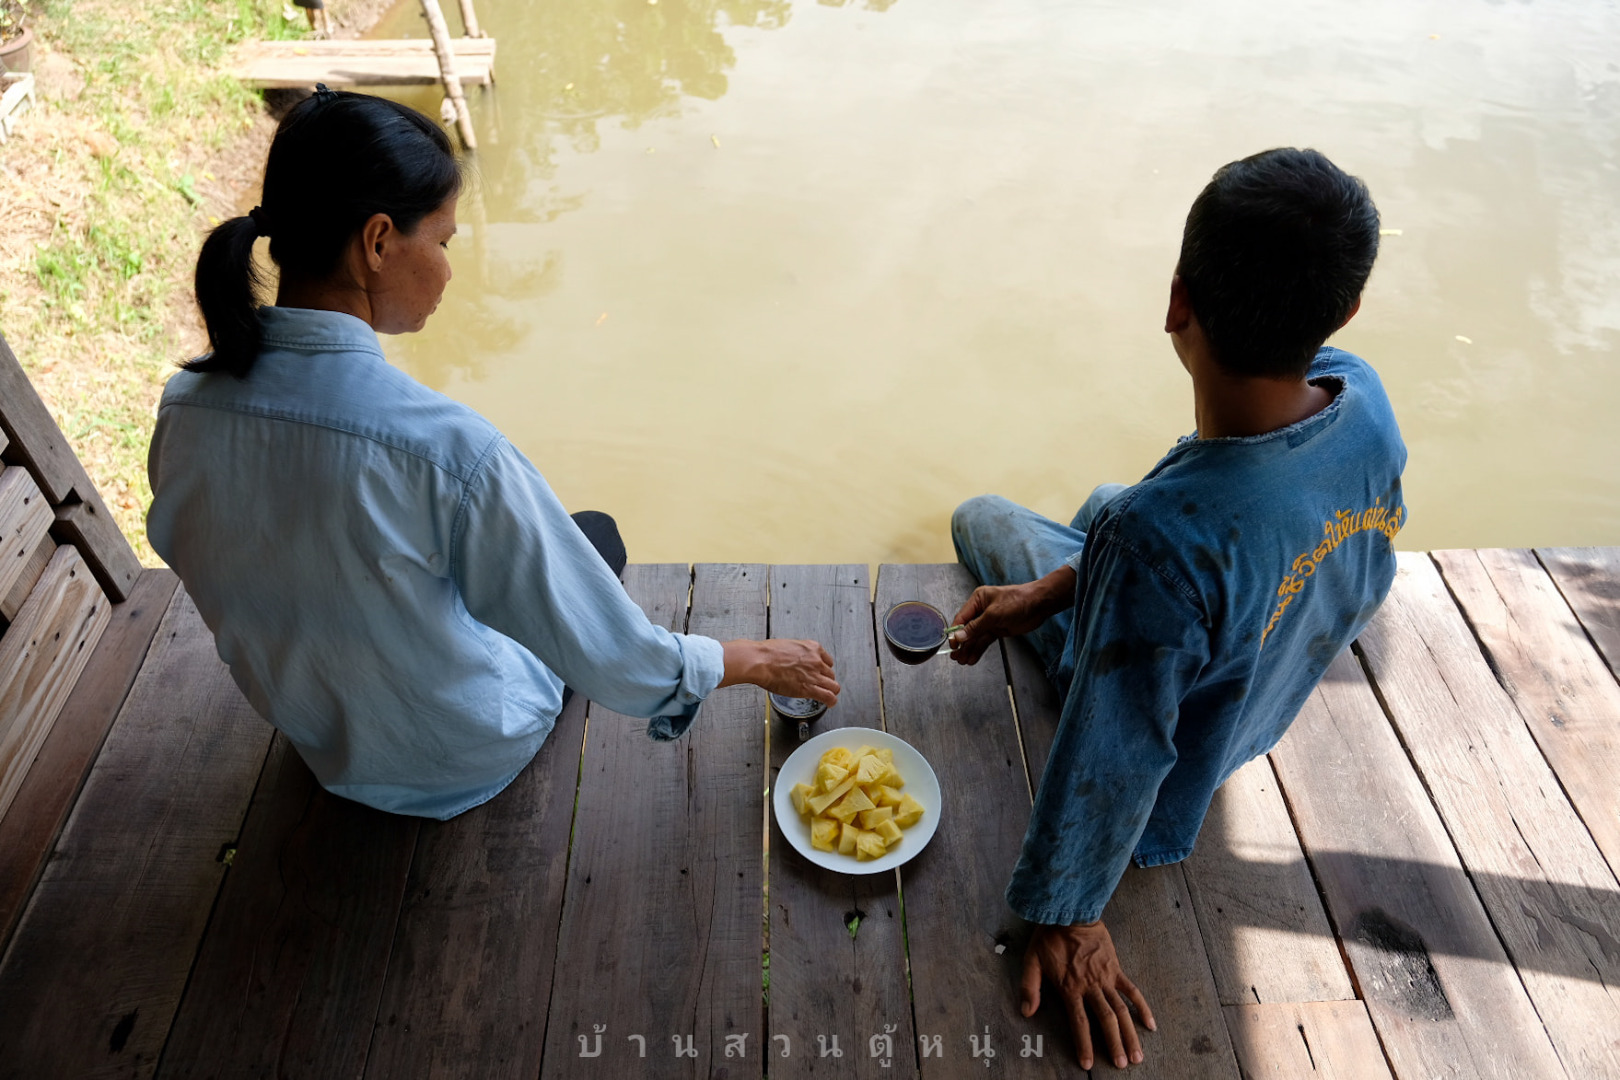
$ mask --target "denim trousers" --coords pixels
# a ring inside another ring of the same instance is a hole
[[[1012,585],[1033,582],[1067,564],[1078,571],[1087,536],[1099,511],[1129,486],[1110,482],[1097,487],[1066,526],[1000,496],[986,495],[968,500],[956,509],[952,518],[952,537],[958,560],[981,585]],[[1024,638],[1033,648],[1060,695],[1066,695],[1074,673],[1074,655],[1069,639],[1075,615],[1072,605],[1055,614]]]

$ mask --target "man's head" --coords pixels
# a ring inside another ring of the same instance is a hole
[[[1189,304],[1220,367],[1237,375],[1301,379],[1320,345],[1352,316],[1377,255],[1380,219],[1366,186],[1315,150],[1286,148],[1266,151],[1222,167],[1196,199],[1187,218],[1177,271]]]

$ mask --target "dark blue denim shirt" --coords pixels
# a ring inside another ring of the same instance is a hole
[[[1096,518],[1079,559],[1074,621],[1056,678],[1069,689],[1007,900],[1026,920],[1049,925],[1099,919],[1133,854],[1142,867],[1176,862],[1190,855],[1215,790],[1232,772],[1277,743],[1334,657],[1359,633],[1388,592],[1396,570],[1392,539],[1406,521],[1400,478],[1407,456],[1389,401],[1374,370],[1353,354],[1325,347],[1313,362],[1311,378],[1336,393],[1327,408],[1297,424],[1254,438],[1183,439],[1138,483],[1112,500]]]

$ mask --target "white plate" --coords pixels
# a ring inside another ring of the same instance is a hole
[[[937,829],[941,811],[940,790],[936,775],[924,757],[909,744],[876,728],[850,727],[823,731],[799,746],[786,760],[776,779],[773,802],[779,827],[795,850],[815,865],[846,874],[870,874],[888,871],[909,861],[927,845]],[[881,858],[862,862],[853,856],[817,850],[811,844],[809,824],[795,811],[790,794],[796,783],[812,784],[821,755],[835,747],[844,747],[853,752],[865,745],[893,750],[893,764],[905,782],[904,789],[926,808],[922,817],[914,826],[904,829],[901,841]]]

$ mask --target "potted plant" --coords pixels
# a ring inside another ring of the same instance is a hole
[[[32,31],[23,23],[26,10],[23,0],[0,0],[0,72],[18,73],[31,70],[30,46],[33,40]]]

